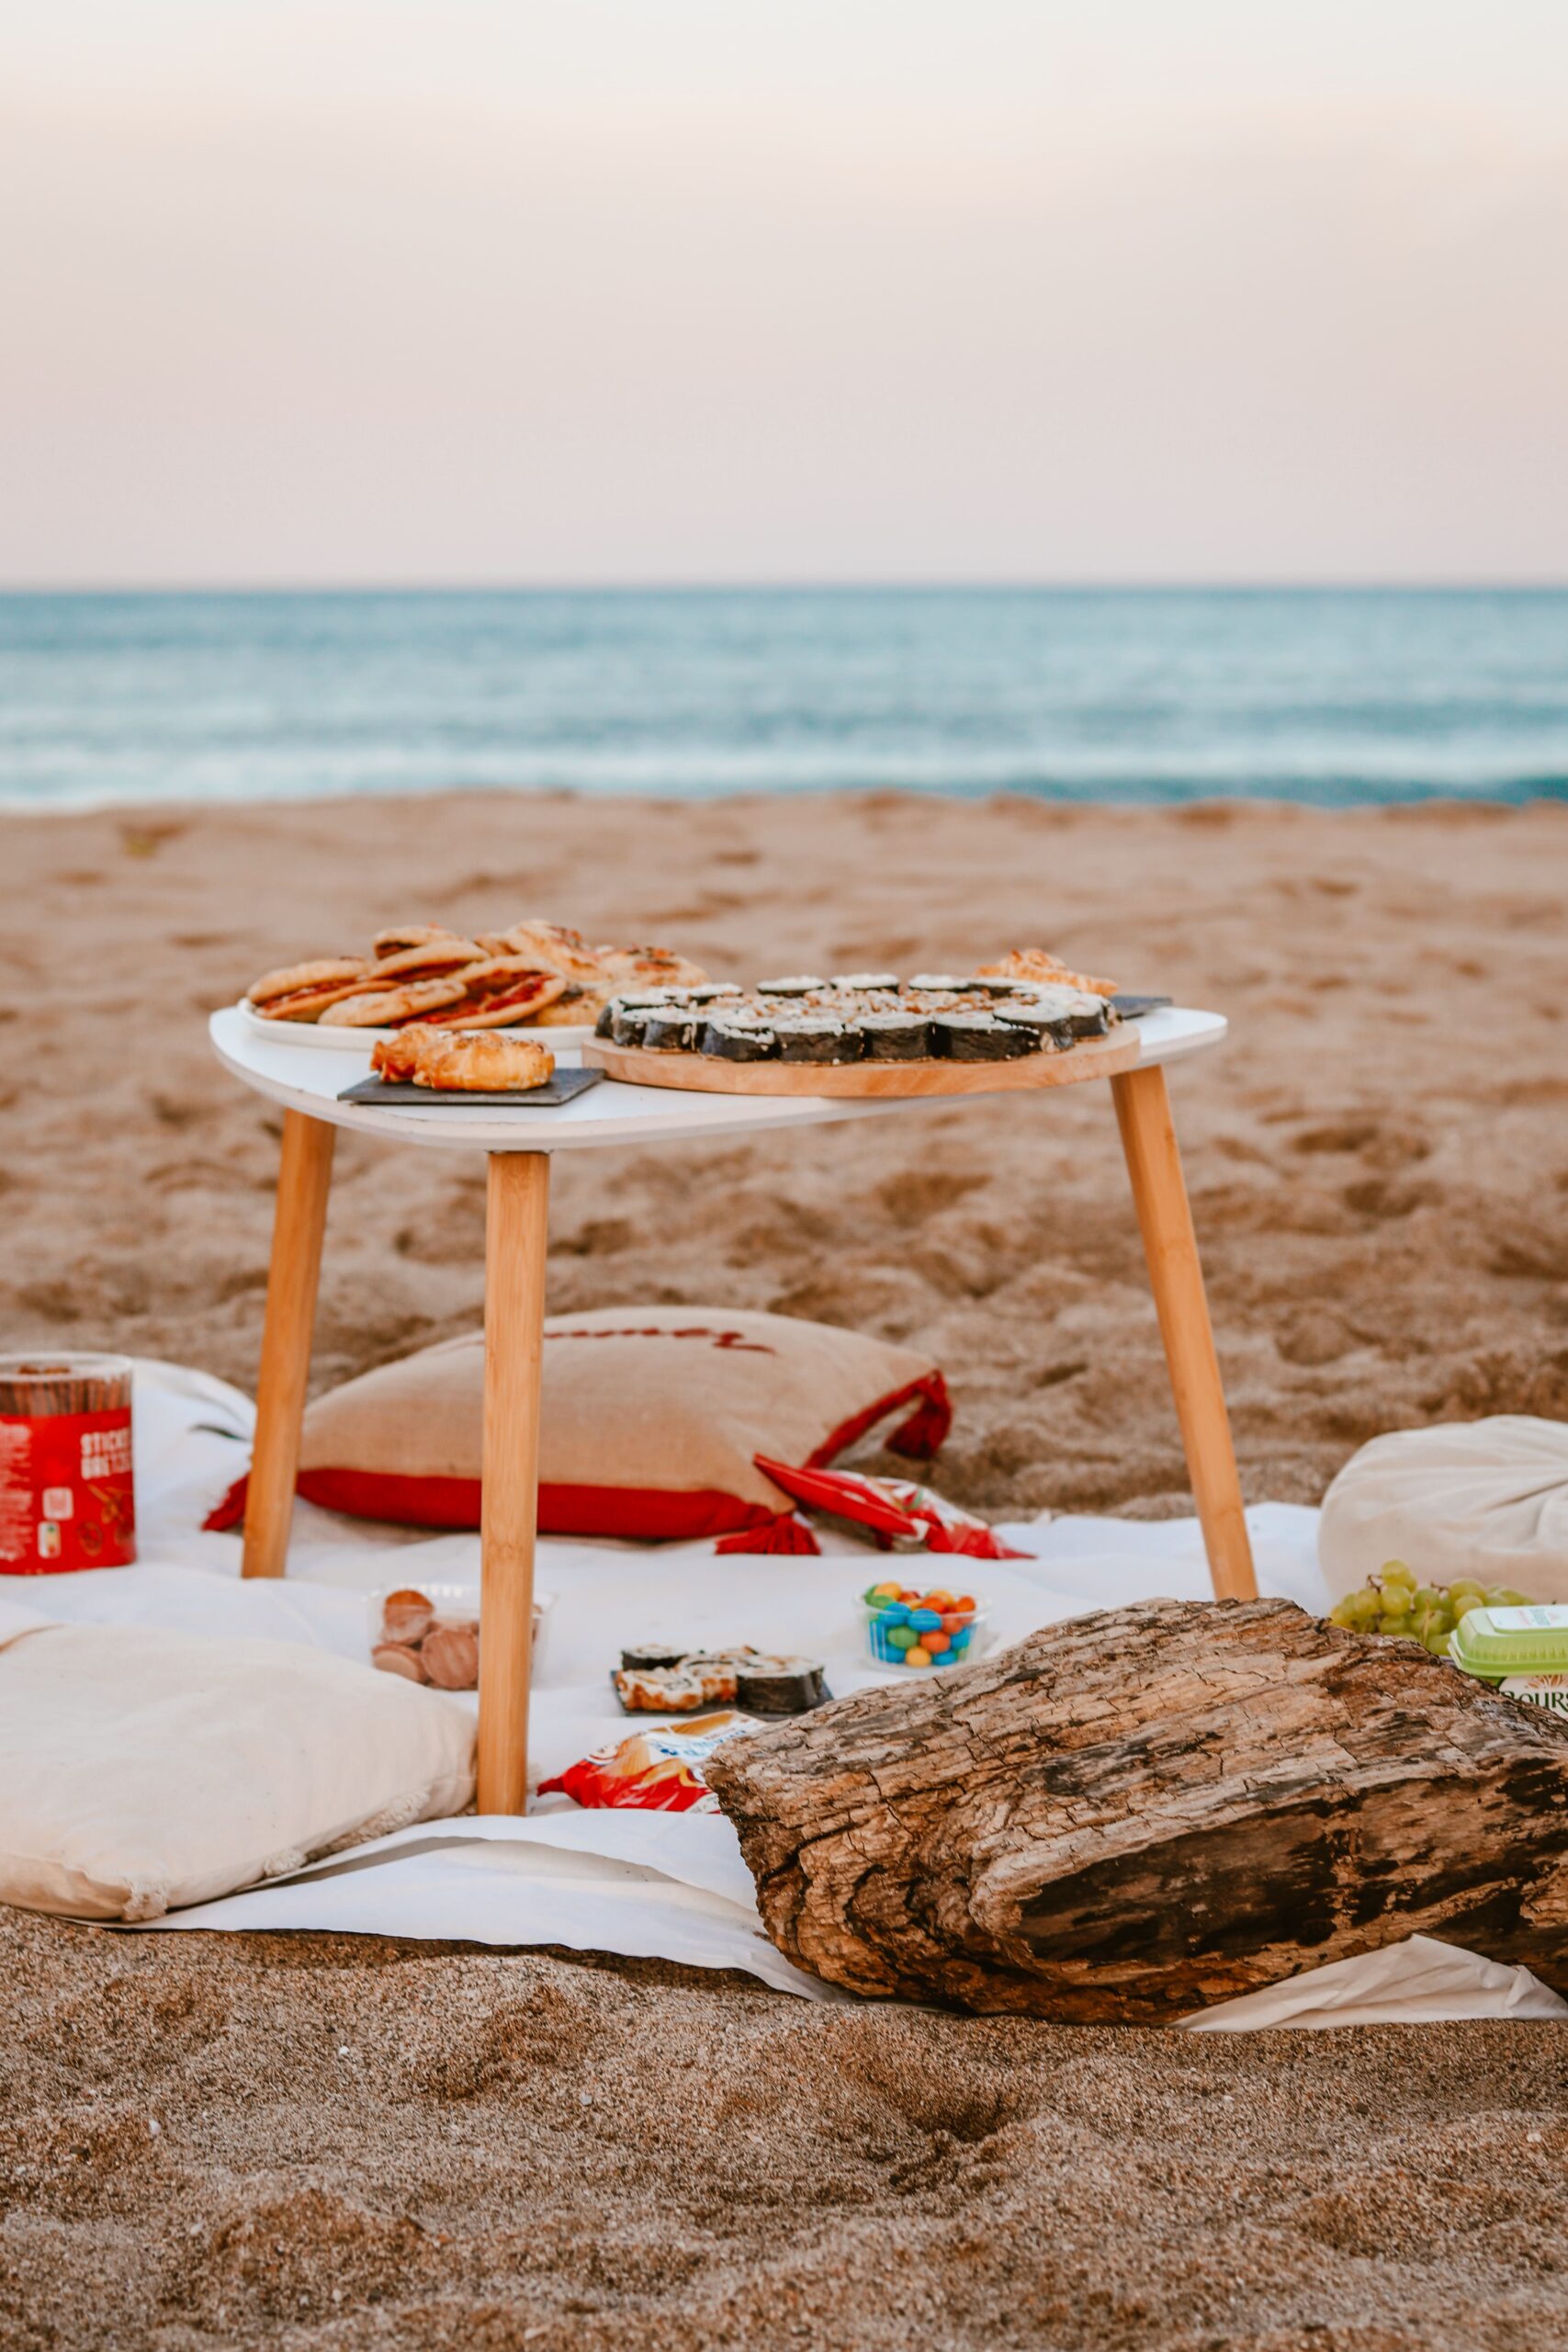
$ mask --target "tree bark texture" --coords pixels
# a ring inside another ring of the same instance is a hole
[[[705,1774],[739,1835],[769,1936],[797,1966],[860,1993],[1073,2021],[1163,2022],[1295,1973],[1421,1933],[1518,1963],[1568,1993],[1568,1723],[1496,1693],[1410,1642],[1357,1636],[1279,1600],[1147,1603],[1078,1618],[1038,1633],[996,1657],[869,1690],[719,1749]]]

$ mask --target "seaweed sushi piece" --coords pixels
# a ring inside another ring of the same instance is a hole
[[[1039,1039],[1032,1030],[999,1020],[989,1012],[963,1012],[934,1016],[930,1026],[937,1052],[958,1062],[988,1063],[1021,1057],[1039,1049]]]
[[[625,1046],[640,1047],[644,1043],[646,1025],[654,1008],[614,1003],[606,1009],[610,1021],[610,1035],[615,1044]]]
[[[691,1051],[694,1049],[703,1027],[702,1021],[688,1009],[671,1004],[649,1009],[643,1016],[644,1024],[641,1043],[646,1047],[658,1050]]]
[[[1021,1004],[999,1007],[994,1017],[1005,1026],[1018,1028],[1028,1032],[1041,1049],[1052,1051],[1066,1050],[1076,1042],[1076,1034],[1069,1020],[1047,1007]]]
[[[736,1657],[736,1704],[744,1712],[771,1718],[803,1713],[830,1700],[821,1664],[803,1657],[765,1657],[741,1651]]]
[[[887,1061],[908,1061],[929,1058],[932,1051],[931,1035],[932,1023],[926,1016],[910,1012],[865,1013],[856,1024],[868,1058]]]
[[[780,1059],[787,1063],[833,1064],[860,1058],[863,1042],[856,1031],[842,1021],[829,1017],[802,1017],[778,1020],[775,1028]]]
[[[903,992],[921,991],[951,994],[960,992],[973,986],[973,982],[953,975],[932,974],[916,974],[902,985]]]
[[[691,1653],[686,1649],[672,1647],[667,1645],[648,1645],[623,1648],[620,1653],[620,1666],[623,1670],[636,1672],[654,1671],[674,1668]]]
[[[742,990],[735,983],[707,983],[700,986],[694,986],[686,992],[687,1000],[694,1005],[709,1006],[718,1000],[739,999]]]
[[[897,990],[900,984],[897,975],[886,973],[863,972],[853,974],[833,975],[830,984],[834,988],[846,990],[873,991],[877,990]]]
[[[736,1062],[747,1063],[773,1059],[778,1052],[778,1040],[773,1028],[761,1023],[722,1018],[706,1023],[701,1031],[700,1049],[704,1055]]]
[[[824,988],[826,984],[820,978],[810,976],[792,976],[756,983],[756,992],[761,995],[773,997],[803,998]]]
[[[1111,1020],[1105,1000],[1071,987],[1039,983],[1020,1002],[1022,1007],[1045,1009],[1052,1017],[1066,1023],[1072,1037],[1077,1038],[1106,1034]]]
[[[616,1013],[621,1010],[616,1001],[611,1000],[601,1009],[594,1025],[594,1036],[602,1038],[612,1038],[614,1034],[614,1023]]]

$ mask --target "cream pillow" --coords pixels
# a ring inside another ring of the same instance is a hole
[[[1338,1473],[1325,1498],[1319,1524],[1319,1562],[1333,1597],[1340,1598],[1392,1558],[1403,1559],[1427,1583],[1447,1584],[1462,1577],[1512,1588],[1535,1601],[1568,1603],[1568,1424],[1529,1416],[1495,1416],[1471,1423],[1450,1423],[1385,1434],[1365,1444]]]
[[[283,1874],[331,1848],[462,1810],[472,1796],[473,1714],[457,1701],[334,1656],[273,1640],[217,1640],[141,1627],[61,1625],[11,1602],[0,1600],[0,1901],[80,1918],[144,1920]]]

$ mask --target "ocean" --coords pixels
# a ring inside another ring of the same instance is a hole
[[[932,589],[0,594],[0,804],[40,810],[129,802],[274,799],[480,786],[700,796],[889,786],[1131,803],[1239,795],[1344,806],[1454,795],[1510,800],[1568,797],[1568,590],[1253,591]]]

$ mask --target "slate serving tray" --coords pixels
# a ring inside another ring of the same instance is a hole
[[[1170,996],[1119,993],[1109,1001],[1123,1019],[1134,1019],[1154,1010],[1168,1007],[1174,1002]]]
[[[375,1073],[342,1091],[336,1099],[344,1102],[385,1106],[482,1107],[502,1106],[522,1109],[547,1109],[566,1103],[601,1081],[604,1073],[596,1069],[570,1067],[557,1069],[544,1084],[529,1090],[486,1091],[434,1089],[407,1082],[388,1082]]]

